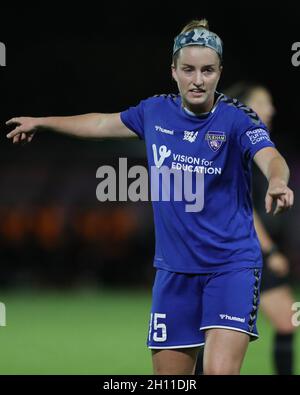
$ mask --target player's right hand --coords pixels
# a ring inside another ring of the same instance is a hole
[[[13,143],[24,143],[31,142],[35,133],[37,129],[37,122],[36,118],[30,117],[14,117],[7,121],[5,125],[16,125],[14,129],[6,135],[7,138],[13,140]]]

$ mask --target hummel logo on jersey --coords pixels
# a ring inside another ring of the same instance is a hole
[[[159,147],[159,152],[160,158],[158,158],[157,148],[155,144],[152,144],[153,155],[155,164],[157,168],[160,168],[162,165],[165,159],[171,155],[171,150],[167,150],[167,146],[163,145]]]
[[[169,130],[161,127],[162,126],[156,125],[155,126],[155,130],[166,134],[173,135],[174,135],[174,131],[173,130]]]
[[[230,316],[226,314],[219,314],[219,315],[222,320],[224,319],[228,320],[241,322],[243,323],[245,322],[245,318],[236,317],[234,316]]]
[[[193,143],[196,139],[198,134],[198,130],[197,132],[191,131],[184,131],[184,135],[183,140],[186,140],[190,142],[191,143]]]

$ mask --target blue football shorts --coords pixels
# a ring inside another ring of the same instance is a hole
[[[196,347],[205,344],[205,331],[214,328],[223,328],[246,333],[250,336],[250,340],[255,340],[258,336],[256,321],[259,302],[259,292],[261,277],[261,268],[244,268],[236,270],[204,274],[194,274],[178,273],[157,269],[152,295],[152,303],[147,344],[150,349],[161,349]]]

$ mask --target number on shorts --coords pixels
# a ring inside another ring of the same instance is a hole
[[[149,341],[151,337],[151,333],[152,321],[153,323],[153,340],[157,342],[163,342],[167,340],[167,331],[166,324],[162,322],[158,322],[158,319],[166,319],[166,314],[158,313],[156,313],[152,314],[151,312],[150,324]]]

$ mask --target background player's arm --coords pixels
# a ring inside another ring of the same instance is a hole
[[[279,276],[284,276],[288,274],[289,270],[289,265],[288,260],[277,248],[274,242],[264,226],[261,220],[254,209],[254,223],[261,247],[261,249],[265,257],[266,263],[269,268]]]
[[[256,230],[259,240],[262,252],[267,255],[271,250],[274,244],[275,244],[272,240],[265,228],[256,211],[254,210],[253,214],[255,230]]]
[[[267,147],[258,151],[254,156],[254,160],[269,182],[269,186],[266,194],[265,205],[267,213],[271,212],[273,202],[276,202],[276,209],[275,207],[274,215],[292,207],[294,199],[293,191],[287,186],[289,178],[289,169],[284,159],[276,149],[272,147]]]
[[[13,143],[24,142],[29,142],[32,140],[34,133],[45,129],[81,138],[96,138],[94,139],[109,137],[136,137],[136,135],[125,126],[121,120],[120,113],[105,114],[93,113],[80,115],[64,117],[41,117],[37,118],[29,117],[19,117],[13,118],[6,122],[7,125],[14,125],[15,127],[11,132],[7,134],[8,138],[13,139]]]

